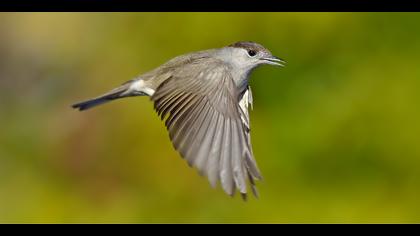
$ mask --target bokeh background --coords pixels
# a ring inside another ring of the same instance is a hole
[[[0,13],[0,222],[115,222],[119,223],[164,222],[310,223],[327,222],[420,222],[420,33],[418,13]],[[234,198],[227,197],[220,188],[214,189],[181,159],[172,147],[163,124],[155,113],[151,102],[145,97],[124,99],[83,113],[70,109],[72,103],[100,94],[183,53],[224,46],[239,40],[252,40],[260,43],[288,62],[286,68],[260,67],[253,73],[251,81],[254,97],[254,109],[251,114],[252,138],[255,155],[265,180],[258,183],[261,197],[257,200],[251,197],[245,204],[237,194]]]

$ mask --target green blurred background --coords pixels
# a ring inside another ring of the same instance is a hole
[[[416,13],[0,13],[0,210],[0,222],[268,222],[272,223],[295,222],[420,222],[420,27],[420,14]],[[154,111],[152,103],[145,97],[125,99],[82,113],[70,109],[72,103],[100,94],[183,53],[224,46],[243,39],[261,43],[289,63],[283,69],[267,66],[256,69],[251,80],[254,96],[254,109],[251,114],[252,138],[255,155],[265,180],[258,183],[261,197],[244,203],[238,195],[233,198],[226,196],[220,188],[214,189],[181,159],[172,147],[163,124]]]

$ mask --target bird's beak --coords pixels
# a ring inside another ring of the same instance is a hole
[[[270,57],[265,57],[260,59],[263,60],[265,64],[280,66],[284,67],[286,62],[285,60],[284,62],[284,60],[274,56],[268,56]]]

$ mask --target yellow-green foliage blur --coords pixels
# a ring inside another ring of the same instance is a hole
[[[420,14],[414,13],[0,13],[0,222],[280,222],[420,222]],[[254,96],[254,110],[250,113],[254,153],[264,178],[258,185],[261,197],[257,200],[252,197],[245,204],[238,195],[231,199],[219,188],[215,189],[180,157],[171,144],[164,126],[153,109],[153,104],[145,97],[123,99],[82,113],[70,108],[70,104],[100,94],[183,53],[219,47],[243,40],[261,43],[288,63],[285,68],[262,66],[253,73],[250,81]]]

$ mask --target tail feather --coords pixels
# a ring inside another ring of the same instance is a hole
[[[141,94],[131,92],[130,89],[130,83],[126,83],[121,86],[112,90],[109,92],[105,94],[95,98],[78,103],[72,105],[72,107],[81,111],[86,110],[91,108],[111,101],[117,99],[130,96],[136,96]]]
[[[73,106],[71,107],[77,109],[81,111],[86,110],[91,108],[108,102],[114,99],[111,99],[104,97],[102,98],[97,98],[85,101],[71,105]]]

